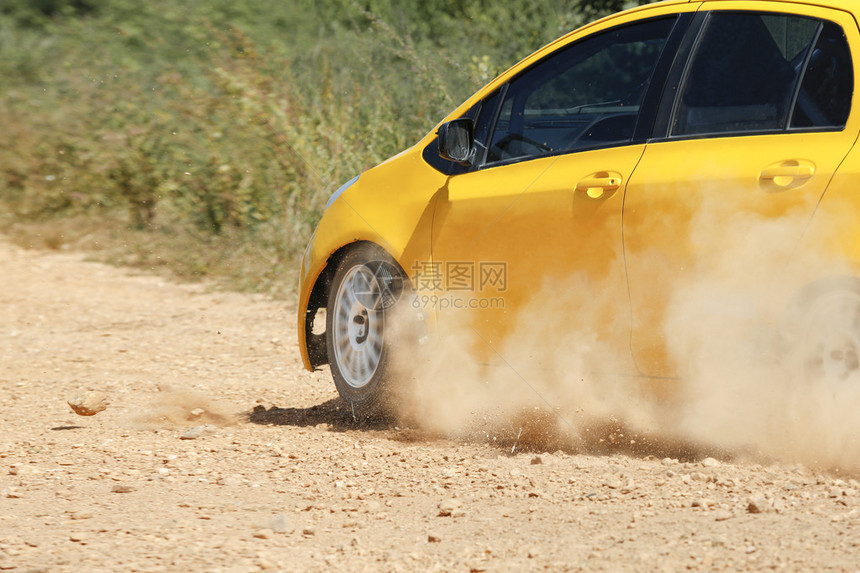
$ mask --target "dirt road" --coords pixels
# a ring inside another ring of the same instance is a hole
[[[87,262],[78,255],[25,251],[0,241],[0,417],[0,570],[23,571],[416,571],[603,570],[607,571],[740,570],[858,570],[860,566],[860,484],[850,477],[802,467],[733,459],[711,452],[628,455],[527,451],[488,440],[466,443],[431,437],[411,426],[357,427],[339,405],[327,372],[307,373],[299,366],[291,305],[246,295],[218,293]],[[95,416],[77,416],[66,403],[92,391],[110,404]]]

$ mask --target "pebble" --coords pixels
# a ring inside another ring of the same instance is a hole
[[[187,440],[191,440],[215,434],[217,431],[217,427],[210,424],[205,424],[203,425],[197,426],[190,428],[181,434],[179,439]]]
[[[77,396],[67,401],[72,410],[77,414],[81,416],[93,416],[106,409],[109,403],[106,397],[103,393],[93,392],[88,393]]]
[[[293,530],[289,518],[284,514],[280,514],[273,517],[269,520],[267,528],[276,533],[287,533]]]
[[[603,483],[604,486],[611,489],[620,489],[623,485],[620,479],[613,477],[605,480]]]
[[[438,516],[445,517],[459,517],[465,515],[465,513],[462,509],[462,503],[460,500],[453,498],[449,498],[440,502],[438,506],[439,511]]]
[[[69,539],[74,542],[82,543],[86,543],[89,537],[86,533],[82,532],[74,532],[69,535]]]
[[[747,509],[748,513],[757,514],[766,512],[770,510],[771,506],[769,501],[762,496],[753,496],[748,499]]]
[[[701,498],[693,500],[691,507],[698,507],[704,509],[708,509],[715,506],[717,504],[714,500],[706,498]]]
[[[41,473],[40,469],[27,465],[23,465],[21,466],[12,466],[9,471],[9,475],[15,475],[19,476],[30,475],[35,475]]]

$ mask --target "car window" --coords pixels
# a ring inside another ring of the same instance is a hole
[[[844,127],[850,111],[854,82],[853,68],[850,50],[843,30],[838,25],[826,21],[811,54],[801,85],[791,123],[791,128],[828,127]]]
[[[716,12],[711,14],[687,70],[673,124],[672,135],[679,136],[726,133],[779,131],[786,129],[792,116],[792,127],[831,126],[844,124],[853,88],[853,75],[844,68],[850,68],[850,54],[841,31],[835,24],[824,25],[820,20],[801,16],[744,12]],[[845,73],[849,73],[851,89],[846,93]],[[798,93],[798,84],[808,66],[807,74]],[[791,116],[795,100],[799,111]]]
[[[674,17],[651,20],[617,28],[588,38],[548,57],[515,78],[506,90],[487,154],[486,163],[525,159],[546,154],[627,143],[632,140],[640,105],[644,97],[658,59],[675,21]]]

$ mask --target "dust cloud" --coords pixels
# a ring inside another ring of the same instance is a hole
[[[732,205],[712,200],[696,213],[692,227],[696,230],[693,243],[709,244],[719,237],[721,248],[698,260],[690,277],[674,286],[663,326],[669,352],[677,367],[681,390],[674,432],[699,441],[750,452],[758,457],[794,461],[825,468],[860,469],[860,419],[854,413],[860,402],[860,378],[855,370],[846,381],[837,373],[810,372],[809,361],[823,350],[817,347],[820,341],[809,322],[821,295],[813,291],[818,284],[822,293],[838,291],[838,278],[850,274],[847,266],[825,251],[824,243],[797,247],[809,213],[802,207],[775,219],[747,212],[730,212]],[[858,310],[845,300],[824,320],[853,320]],[[847,223],[849,211],[816,215],[830,220],[823,226],[834,230]]]
[[[449,317],[444,334],[424,337],[393,357],[397,383],[393,403],[398,415],[431,432],[453,438],[494,442],[515,449],[615,452],[684,458],[744,456],[764,463],[774,460],[853,472],[860,470],[860,377],[856,371],[845,381],[811,374],[809,364],[817,349],[808,316],[816,300],[809,286],[823,277],[846,276],[846,266],[823,253],[823,241],[797,248],[809,218],[809,209],[786,210],[779,218],[743,209],[724,200],[700,199],[690,219],[688,243],[696,248],[692,263],[670,281],[645,286],[664,295],[659,323],[654,325],[664,342],[663,352],[675,377],[657,380],[644,377],[630,358],[630,299],[626,289],[595,285],[585,273],[545,282],[525,305],[511,313],[512,335],[493,345],[466,315]],[[414,321],[414,313],[403,304],[393,320],[396,340],[419,338],[402,334]],[[834,315],[860,321],[850,296],[838,300]],[[636,252],[641,261],[665,264],[665,252]],[[490,347],[488,362],[476,360],[472,351],[476,342]],[[824,228],[838,228],[844,209]]]
[[[141,409],[140,413],[132,418],[131,423],[136,428],[183,427],[194,425],[209,424],[221,427],[233,425],[239,421],[239,416],[232,411],[231,407],[214,400],[202,392],[190,389],[169,387],[159,387],[159,392],[152,401]]]

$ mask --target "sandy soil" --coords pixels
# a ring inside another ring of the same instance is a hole
[[[665,448],[630,455],[608,450],[600,455],[524,448],[492,440],[465,442],[442,439],[396,423],[359,426],[341,409],[327,372],[307,373],[299,365],[292,306],[255,296],[210,292],[198,285],[184,285],[84,261],[80,255],[26,251],[0,241],[0,368],[2,432],[0,436],[0,570],[23,571],[415,571],[501,571],[858,570],[860,565],[860,484],[849,476],[701,451],[688,455]],[[109,404],[93,416],[76,416],[68,401]]]

